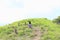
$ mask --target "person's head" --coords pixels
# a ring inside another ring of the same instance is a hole
[[[27,21],[29,22],[30,25],[31,23],[31,21]]]

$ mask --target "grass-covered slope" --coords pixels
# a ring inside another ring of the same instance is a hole
[[[11,24],[9,24],[2,27],[0,27],[0,40],[34,40],[34,37],[36,37],[36,40],[38,40],[38,38],[41,38],[39,40],[60,40],[60,25],[58,25],[54,23],[52,21],[45,18],[33,18],[33,19],[25,19],[25,20],[18,21]],[[30,29],[30,28],[29,29],[27,24],[28,24],[28,21],[31,21],[32,22],[32,27],[33,27],[33,29]],[[15,34],[14,30],[17,29],[18,34]],[[40,36],[35,36],[40,33]],[[38,29],[39,31],[35,32]],[[36,35],[35,33],[37,33]],[[34,28],[37,28],[37,29]],[[39,31],[41,31],[39,32]],[[35,32],[35,33],[34,33]]]

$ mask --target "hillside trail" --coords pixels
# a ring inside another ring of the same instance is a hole
[[[40,30],[40,27],[36,26],[37,27],[33,27],[32,31],[33,30],[32,32],[35,36],[31,39],[27,38],[24,40],[28,40],[26,39],[31,40],[41,40],[41,36],[42,34]],[[20,38],[19,36],[17,40],[20,40]],[[24,39],[26,37],[25,35]]]
[[[32,40],[41,40],[41,32],[39,27],[35,27],[34,29],[33,27],[33,35],[34,33],[35,37],[34,36]]]

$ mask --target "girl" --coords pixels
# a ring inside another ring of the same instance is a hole
[[[31,21],[27,21],[30,23],[28,24],[29,28],[33,29],[32,28],[32,26]]]

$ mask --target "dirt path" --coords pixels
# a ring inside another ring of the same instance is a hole
[[[34,30],[35,37],[31,40],[40,40],[41,34],[39,27],[35,27]]]

